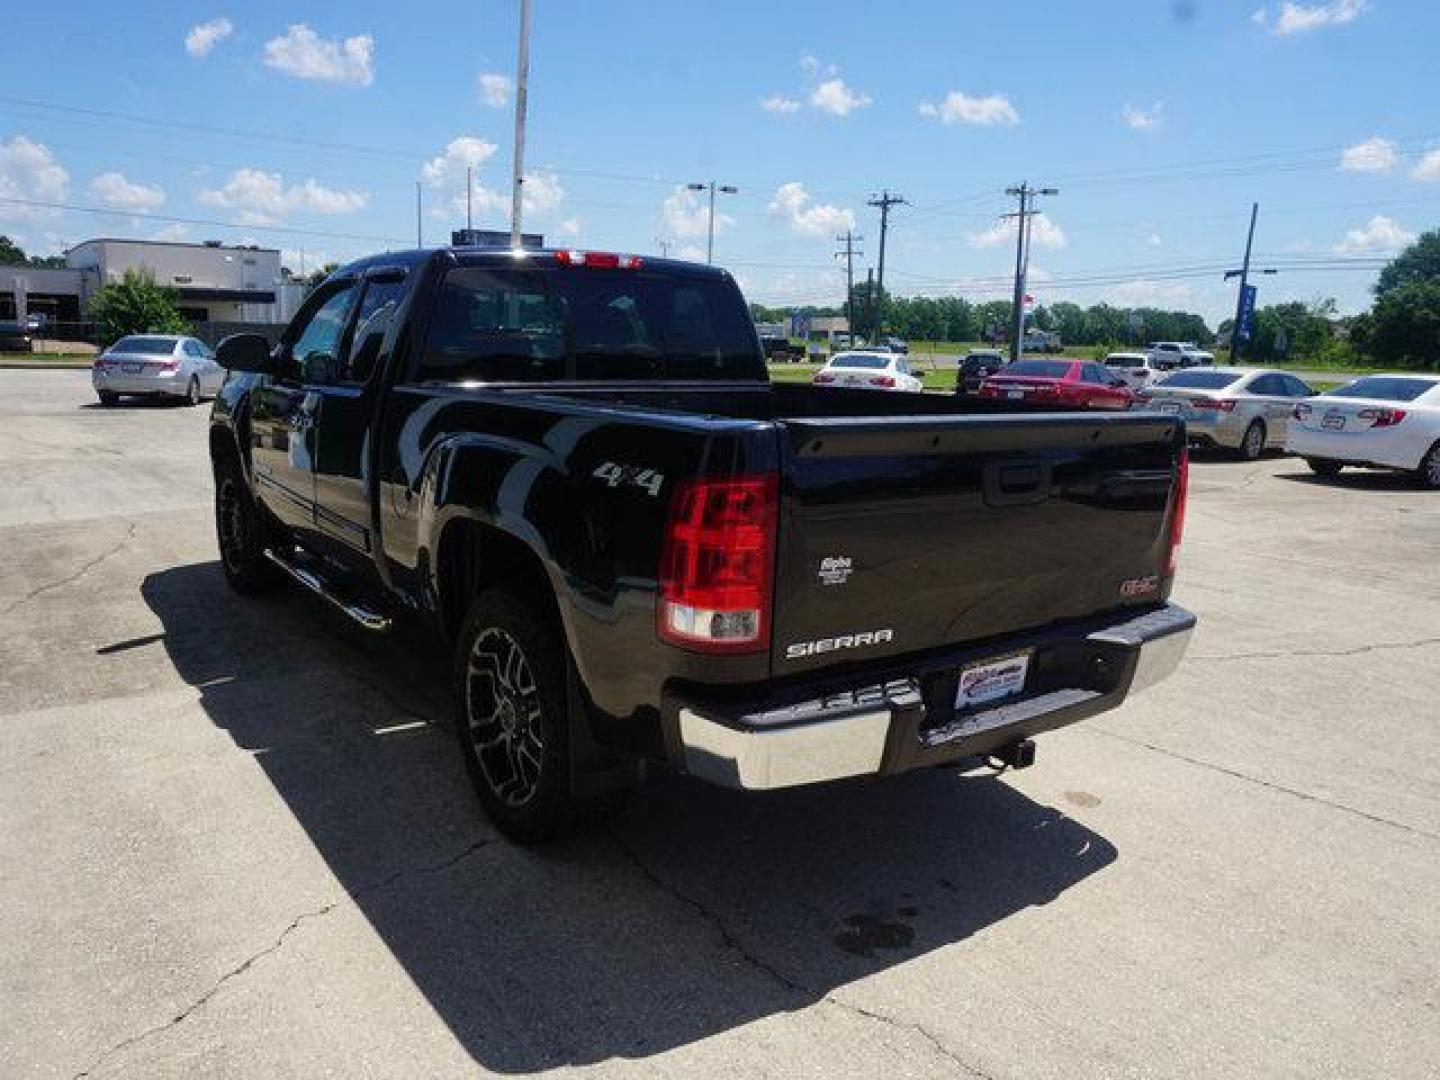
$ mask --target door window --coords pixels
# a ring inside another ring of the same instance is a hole
[[[1288,397],[1290,395],[1282,376],[1266,375],[1257,378],[1248,385],[1248,392],[1254,395]]]
[[[372,281],[366,283],[356,316],[355,327],[338,381],[353,384],[362,384],[367,382],[378,360],[383,342],[395,312],[406,292],[406,281]]]
[[[341,339],[357,290],[353,283],[346,283],[328,296],[313,310],[290,349],[291,377],[307,383],[328,384],[335,383],[340,372],[339,365]]]

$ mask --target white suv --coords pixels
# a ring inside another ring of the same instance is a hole
[[[1164,370],[1154,360],[1151,355],[1140,352],[1117,352],[1108,354],[1104,360],[1105,365],[1117,376],[1123,379],[1131,389],[1141,389],[1146,387],[1163,374]]]

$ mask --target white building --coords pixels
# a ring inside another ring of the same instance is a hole
[[[304,286],[282,274],[279,249],[224,245],[217,241],[196,244],[110,238],[83,241],[65,252],[65,268],[0,267],[0,308],[7,309],[0,318],[42,312],[59,326],[85,321],[90,300],[99,288],[121,280],[127,269],[149,272],[158,284],[174,293],[182,316],[192,322],[285,324],[293,316],[305,294]]]

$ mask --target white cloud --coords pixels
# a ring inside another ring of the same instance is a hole
[[[1285,0],[1280,5],[1278,16],[1275,20],[1273,34],[1282,35],[1306,32],[1322,27],[1347,24],[1356,18],[1368,8],[1368,0],[1332,0],[1328,3],[1312,4],[1295,3],[1290,0]]]
[[[941,103],[921,102],[918,110],[921,115],[938,119],[945,124],[960,123],[983,126],[1002,124],[1014,125],[1021,121],[1017,111],[1004,95],[994,94],[982,97],[972,97],[958,91],[950,91]]]
[[[1396,145],[1392,140],[1376,136],[1346,148],[1342,153],[1338,167],[1344,171],[1371,172],[1387,172],[1394,168],[1398,161]]]
[[[450,142],[442,152],[424,165],[421,172],[421,179],[428,186],[434,188],[458,186],[463,194],[467,168],[478,169],[496,155],[497,146],[489,141],[471,136],[459,136]]]
[[[1153,131],[1161,125],[1163,110],[1163,102],[1155,102],[1148,111],[1131,105],[1127,103],[1122,110],[1122,120],[1126,127],[1139,131]]]
[[[294,77],[355,86],[369,86],[373,81],[373,61],[374,39],[369,35],[358,35],[341,40],[321,38],[303,22],[289,25],[286,35],[267,41],[264,46],[264,64]]]
[[[184,40],[185,51],[193,58],[205,58],[219,42],[229,37],[233,32],[234,26],[227,17],[219,17],[197,25],[189,30]]]
[[[807,78],[813,79],[818,77],[824,66],[818,58],[808,53],[803,53],[798,61],[802,71]],[[832,65],[829,70],[833,73],[834,69]]]
[[[569,237],[578,237],[582,231],[582,223],[580,218],[576,217],[572,217],[558,222],[556,229],[561,235]]]
[[[1440,182],[1440,149],[1435,149],[1427,152],[1419,161],[1410,174],[1413,179],[1424,182]]]
[[[1015,243],[1016,218],[1007,218],[999,221],[989,229],[967,235],[967,242],[974,248],[991,248]],[[1031,220],[1031,244],[1038,248],[1057,249],[1064,248],[1068,242],[1063,230],[1043,213],[1038,213]]]
[[[513,87],[512,79],[502,74],[496,73],[481,73],[477,78],[480,97],[483,103],[493,108],[504,108],[509,102]]]
[[[474,183],[471,195],[471,208],[475,215],[504,215],[507,221],[512,202],[508,188],[502,191],[485,186],[481,178],[482,170],[496,154],[497,146],[487,140],[472,136],[458,136],[421,168],[421,181],[440,196],[439,204],[431,210],[433,216],[462,221],[466,210],[466,169],[472,170]],[[554,173],[537,172],[526,176],[522,190],[522,207],[525,215],[545,215],[557,211],[567,195]],[[578,218],[573,220],[578,231]]]
[[[190,227],[179,223],[175,223],[166,226],[150,234],[148,238],[155,241],[166,242],[182,242],[188,240],[190,235]]]
[[[89,187],[90,194],[103,205],[112,208],[140,212],[154,211],[164,204],[167,195],[160,187],[131,182],[118,172],[110,171],[97,176],[91,180]]]
[[[705,249],[695,244],[681,245],[676,252],[674,257],[678,259],[697,262],[704,262],[706,255]]]
[[[1149,279],[1141,278],[1115,284],[1102,290],[1101,294],[1104,301],[1121,308],[1150,307],[1165,309],[1187,308],[1192,305],[1194,297],[1192,288],[1188,284],[1173,282],[1159,282]]]
[[[368,192],[326,188],[313,179],[287,187],[279,173],[250,168],[235,170],[222,188],[202,190],[196,198],[200,203],[237,212],[239,221],[244,224],[273,224],[295,211],[329,215],[352,213],[361,209],[368,203]]]
[[[1381,254],[1399,250],[1415,239],[1415,234],[1404,229],[1393,219],[1384,215],[1375,215],[1362,227],[1349,230],[1343,239],[1333,249],[1336,253],[1346,255]]]
[[[793,114],[801,108],[801,102],[778,93],[762,100],[761,106],[765,111],[782,114]]]
[[[661,217],[663,234],[680,238],[702,237],[706,235],[708,227],[708,197],[688,189],[683,185],[677,185],[661,205]],[[715,232],[719,234],[735,224],[735,219],[717,209],[715,216]]]
[[[1250,22],[1258,26],[1264,26],[1268,20],[1268,13],[1263,6],[1254,10],[1249,17]]]
[[[846,116],[856,109],[869,106],[873,99],[867,95],[855,93],[840,77],[836,76],[819,84],[811,94],[810,101],[813,106],[825,112],[838,116]]]
[[[18,199],[41,202],[63,202],[69,192],[69,174],[58,162],[48,147],[21,135],[14,135],[0,142],[0,198]],[[51,207],[25,205],[0,201],[0,218],[12,220],[36,220],[57,216],[60,211]]]
[[[1163,245],[1163,237],[1158,233],[1151,233],[1146,237],[1144,242],[1148,246],[1153,246],[1157,247]]]
[[[793,181],[782,185],[777,189],[768,207],[768,212],[787,220],[792,231],[801,236],[829,236],[840,231],[853,229],[856,215],[850,210],[828,204],[815,203],[800,181]]]

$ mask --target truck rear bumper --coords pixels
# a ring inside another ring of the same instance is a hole
[[[688,773],[723,786],[752,790],[782,788],[863,775],[885,775],[986,754],[1015,741],[1115,708],[1128,696],[1163,680],[1177,667],[1188,646],[1196,620],[1192,613],[1170,604],[1112,623],[1093,621],[923,661],[910,670],[819,697],[756,705],[708,703],[678,695],[668,702],[674,754]],[[950,707],[959,670],[968,664],[1020,650],[1030,650],[1031,672],[1021,694],[960,713]]]

